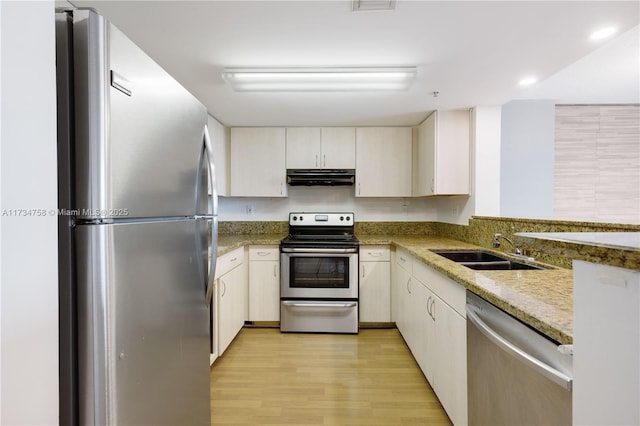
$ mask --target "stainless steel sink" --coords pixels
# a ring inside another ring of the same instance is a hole
[[[471,269],[478,270],[541,270],[546,268],[527,263],[515,261],[481,250],[430,250],[437,254],[453,261]]]

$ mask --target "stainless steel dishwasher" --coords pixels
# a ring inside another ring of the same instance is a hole
[[[559,345],[483,299],[467,291],[467,352],[468,374],[468,425],[572,425],[572,358],[568,347]]]

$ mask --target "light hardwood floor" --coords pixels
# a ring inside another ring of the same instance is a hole
[[[211,368],[211,406],[212,424],[283,425],[451,425],[450,421],[410,353],[397,329],[364,329],[357,335],[313,334],[282,334],[277,328],[243,328],[224,354]]]

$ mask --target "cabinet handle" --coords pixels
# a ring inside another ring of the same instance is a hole
[[[235,257],[231,259],[230,262],[234,262],[238,260],[238,259],[239,258]]]
[[[436,321],[435,310],[435,299],[434,297],[431,303],[431,307],[430,312],[431,310],[431,316],[434,322]]]
[[[361,185],[359,181],[358,183],[358,195],[362,194],[361,193]]]
[[[319,164],[318,163],[318,154],[316,154],[315,157],[315,165],[317,168]]]
[[[222,288],[223,288],[222,294],[221,297],[225,297],[224,296],[226,293],[226,283],[221,279]]]
[[[362,278],[365,278],[365,266],[363,263],[362,268]]]
[[[323,167],[326,167],[326,154],[323,154]]]
[[[406,262],[406,259],[401,256],[399,257],[402,262]]]
[[[431,317],[430,304],[431,298],[432,298],[430,295],[427,301],[427,312],[430,317]]]
[[[283,195],[283,184],[281,181],[280,186],[280,195]]]
[[[259,251],[258,253],[257,251],[257,255],[261,256],[265,256],[269,255],[269,252],[263,251]]]
[[[368,256],[369,255],[373,257],[378,257],[382,256],[382,252],[368,252]]]
[[[412,293],[410,289],[410,285],[411,279],[410,277],[407,281],[407,290],[409,294],[413,294]]]
[[[274,266],[273,271],[274,269],[274,277],[277,277],[277,266],[276,264],[272,265]]]

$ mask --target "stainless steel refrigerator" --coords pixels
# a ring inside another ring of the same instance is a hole
[[[209,308],[215,264],[217,231],[215,175],[205,107],[121,32],[94,10],[56,11],[58,107],[60,309],[60,423],[102,425],[210,425],[209,370]]]

